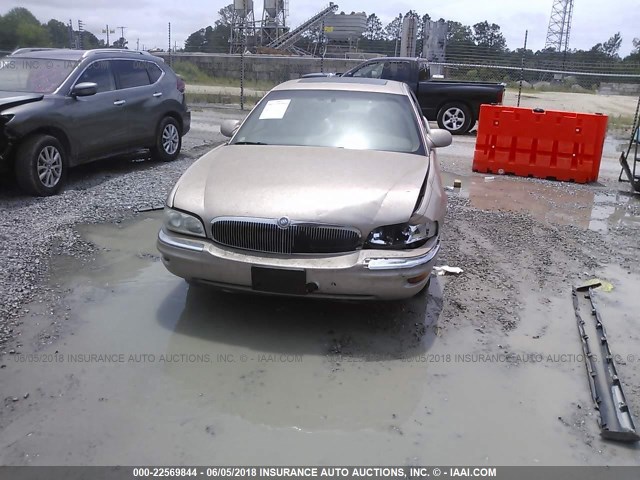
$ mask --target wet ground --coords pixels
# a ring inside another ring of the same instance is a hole
[[[26,307],[17,342],[0,358],[0,387],[4,403],[0,416],[0,463],[4,465],[215,464],[319,464],[638,465],[639,448],[601,441],[589,390],[570,296],[571,286],[597,276],[614,284],[611,293],[597,292],[612,348],[620,356],[619,371],[632,411],[640,415],[640,348],[638,322],[640,276],[638,242],[640,201],[612,180],[613,162],[598,185],[586,186],[474,174],[469,172],[471,137],[465,137],[441,157],[447,185],[461,178],[462,189],[449,191],[450,202],[441,263],[464,268],[461,276],[433,277],[429,292],[405,302],[367,304],[276,299],[219,293],[202,287],[191,287],[165,270],[154,247],[161,213],[141,213],[119,223],[76,225],[76,233],[93,249],[90,258],[55,254],[49,261],[47,287],[58,293],[52,301],[35,301]]]

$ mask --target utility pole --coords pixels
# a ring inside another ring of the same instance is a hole
[[[110,45],[110,36],[109,38],[110,33],[114,33],[115,35],[115,30],[111,30],[109,29],[109,25],[107,24],[105,29],[102,30],[102,33],[106,33],[106,46],[109,47]]]
[[[73,28],[72,21],[70,18],[68,26],[69,32],[69,48],[73,49],[74,47],[73,32]]]
[[[83,26],[83,22],[80,20],[78,20],[78,49],[83,49],[83,30],[84,32]]]
[[[169,66],[172,66],[172,58],[171,39],[171,22],[169,22],[168,25],[168,40],[169,60]]]
[[[121,30],[121,38],[125,39],[124,38],[124,30],[129,27],[124,26],[120,26],[116,28],[122,29]]]
[[[136,50],[139,51],[140,42],[138,37],[136,44]]]
[[[398,56],[398,51],[399,41],[402,34],[403,20],[403,16],[401,12],[397,18],[399,22],[396,32],[395,45],[394,56]]]

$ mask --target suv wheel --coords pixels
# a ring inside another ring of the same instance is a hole
[[[66,154],[60,142],[55,137],[48,135],[33,135],[22,142],[17,151],[15,165],[16,179],[21,189],[30,194],[41,196],[48,196],[56,194],[62,187],[66,179],[67,161]]]
[[[173,117],[165,117],[161,122],[159,126],[156,141],[156,143],[152,149],[152,155],[155,159],[166,162],[174,160],[179,156],[181,149],[181,137],[179,124]]]
[[[438,114],[437,121],[440,128],[448,130],[452,135],[458,135],[467,133],[472,127],[473,122],[471,113],[466,105],[458,103],[450,103],[441,108]]]

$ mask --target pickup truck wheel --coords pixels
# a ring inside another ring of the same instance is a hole
[[[441,108],[438,114],[437,121],[440,128],[448,130],[452,135],[458,135],[467,133],[472,128],[472,116],[468,107],[463,104],[455,103],[445,105]]]
[[[39,196],[50,196],[58,193],[64,183],[66,178],[67,162],[66,153],[60,142],[53,136],[41,134],[43,135],[33,135],[25,139],[17,149],[15,160],[15,172],[17,182],[20,188],[27,193]]]
[[[156,137],[156,143],[151,150],[152,157],[163,162],[173,161],[179,156],[181,149],[181,134],[178,122],[173,117],[165,117],[160,123]]]

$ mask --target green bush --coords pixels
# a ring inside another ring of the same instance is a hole
[[[173,63],[172,67],[176,73],[182,76],[187,83],[200,84],[210,84],[214,79],[206,73],[195,64],[191,62],[179,61]]]

